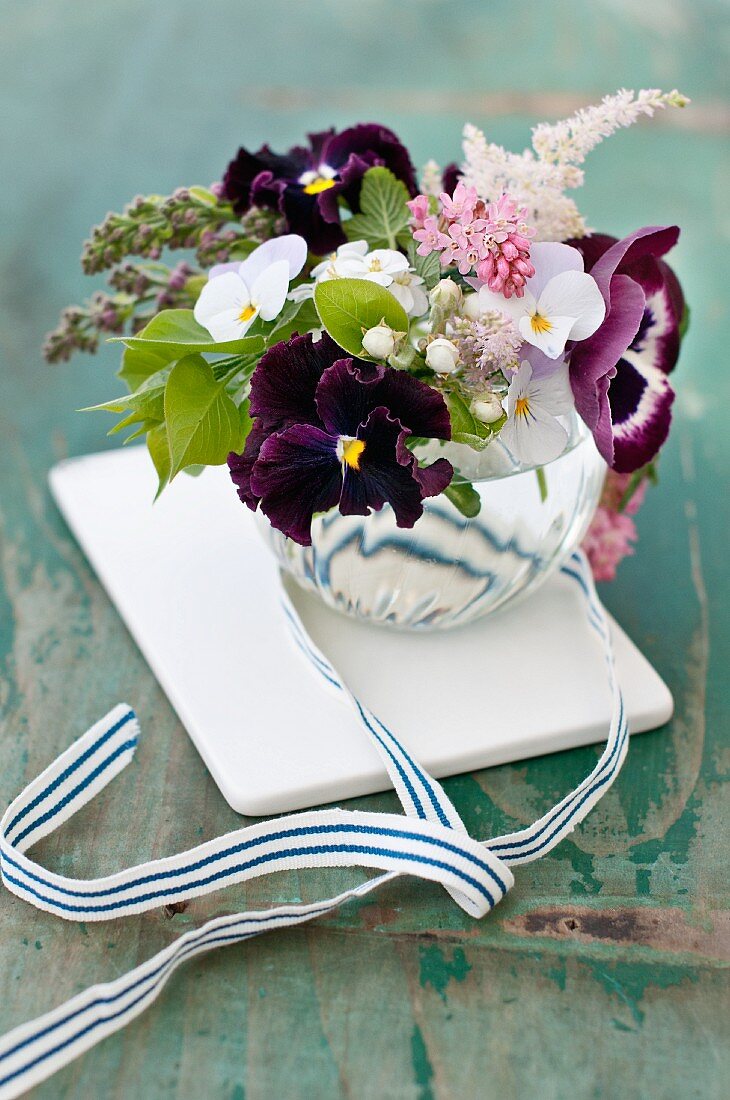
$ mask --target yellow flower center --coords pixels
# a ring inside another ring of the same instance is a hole
[[[342,463],[348,466],[355,471],[359,471],[361,458],[366,446],[365,442],[355,438],[341,437],[338,444],[339,457]]]
[[[303,187],[304,193],[310,195],[315,195],[333,187],[336,181],[334,179],[318,176]]]
[[[238,317],[239,321],[244,322],[244,323],[250,320],[256,313],[256,309],[257,308],[250,304],[242,308],[240,312]]]
[[[526,397],[519,397],[515,403],[515,417],[527,417],[529,413],[529,399]]]
[[[382,265],[379,259],[376,258],[371,260],[370,265],[370,271],[374,272],[378,272],[382,271]]]
[[[546,318],[538,313],[536,313],[531,316],[531,326],[534,333],[539,335],[548,333],[552,331],[553,327],[552,323]]]

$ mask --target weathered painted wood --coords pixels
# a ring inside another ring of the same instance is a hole
[[[674,722],[635,741],[623,776],[586,823],[548,859],[518,870],[517,887],[491,919],[474,925],[434,887],[402,885],[318,925],[234,948],[188,966],[149,1014],[35,1091],[39,1097],[321,1098],[572,1097],[720,1097],[727,1078],[728,888],[720,784],[727,759],[727,493],[720,488],[728,467],[728,387],[723,323],[728,281],[722,138],[724,5],[715,2],[636,5],[553,3],[546,13],[525,2],[297,3],[156,4],[125,0],[100,10],[78,0],[37,0],[3,7],[0,52],[2,183],[0,190],[0,440],[0,803],[4,803],[86,725],[119,698],[135,703],[146,732],[137,762],[105,795],[42,845],[42,857],[54,868],[90,875],[190,845],[239,823],[222,799],[48,498],[44,474],[57,458],[104,447],[102,418],[76,416],[75,407],[109,396],[116,352],[54,368],[42,365],[38,346],[62,304],[90,292],[77,267],[78,244],[92,222],[136,192],[213,179],[238,141],[287,143],[308,128],[378,116],[405,135],[419,160],[456,155],[460,123],[467,115],[514,148],[525,142],[544,92],[553,115],[621,85],[679,86],[697,101],[692,113],[617,136],[592,156],[583,202],[593,224],[622,231],[647,222],[679,221],[686,229],[675,259],[694,312],[678,379],[680,391],[674,435],[662,464],[662,480],[639,517],[641,547],[604,598],[668,681],[678,701]],[[354,880],[350,871],[310,877],[283,875],[189,905],[105,926],[67,925],[0,894],[0,1031],[46,1009],[90,982],[118,974],[212,912],[325,893]],[[472,832],[485,836],[536,816],[588,769],[596,750],[587,749],[453,779],[446,784]],[[395,798],[383,795],[357,805],[393,809]]]

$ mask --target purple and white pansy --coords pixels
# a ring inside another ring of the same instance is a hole
[[[570,358],[570,374],[577,410],[594,433],[598,448],[610,467],[620,472],[632,472],[652,460],[668,436],[674,392],[667,377],[676,365],[685,300],[675,275],[661,257],[675,245],[679,235],[678,227],[644,227],[620,241],[602,234],[573,242],[583,252],[606,303],[606,320],[589,340],[575,348]]]

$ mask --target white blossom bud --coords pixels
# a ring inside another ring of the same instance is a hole
[[[363,334],[362,345],[364,351],[374,359],[384,360],[394,353],[396,341],[396,333],[386,324],[382,322],[376,326],[372,327]]]
[[[444,374],[451,374],[457,369],[460,359],[458,348],[449,340],[443,337],[438,337],[429,343],[426,348],[426,364],[437,373]]]
[[[503,413],[503,406],[498,396],[494,393],[487,392],[472,401],[470,408],[473,416],[482,423],[489,424],[494,423],[502,417]]]
[[[479,296],[478,292],[472,292],[464,296],[460,311],[463,317],[467,318],[468,320],[475,321],[479,320],[483,312],[480,307],[479,302]]]
[[[451,278],[446,278],[436,283],[429,293],[429,299],[431,304],[446,310],[455,310],[459,308],[463,297],[461,289]]]

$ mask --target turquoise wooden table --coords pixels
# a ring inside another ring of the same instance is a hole
[[[377,118],[406,138],[418,161],[457,155],[461,122],[468,117],[506,145],[523,148],[533,122],[569,111],[621,86],[678,86],[695,100],[690,111],[617,135],[592,155],[581,203],[593,225],[620,232],[651,222],[680,222],[685,232],[674,259],[694,314],[676,380],[680,392],[673,435],[661,462],[661,482],[639,516],[640,548],[603,594],[609,607],[666,678],[677,700],[671,724],[634,740],[623,775],[585,824],[547,859],[520,869],[516,887],[490,919],[472,924],[436,886],[402,884],[316,925],[235,947],[187,966],[148,1014],[36,1090],[38,1097],[224,1098],[228,1100],[489,1097],[717,1097],[728,1094],[728,890],[720,783],[728,752],[727,481],[729,463],[727,338],[728,232],[723,43],[729,35],[724,2],[655,0],[650,4],[478,2],[265,3],[124,0],[102,7],[78,0],[3,1],[0,58],[1,237],[0,366],[0,802],[4,805],[87,725],[120,698],[136,704],[146,735],[136,762],[108,792],[40,846],[39,857],[56,870],[87,876],[181,849],[241,824],[217,790],[48,496],[45,473],[57,459],[107,447],[105,421],[73,410],[109,396],[115,351],[50,369],[40,360],[40,344],[62,304],[89,294],[76,260],[88,226],[135,194],[215,179],[239,141],[290,145],[305,129]],[[172,910],[97,926],[66,924],[0,894],[0,1032],[55,1005],[89,983],[121,974],[211,913],[329,894],[356,880],[345,871],[301,878],[283,874]],[[451,779],[446,787],[473,835],[491,836],[533,819],[591,768],[597,750],[590,748]],[[393,794],[356,802],[356,806],[395,810]]]

